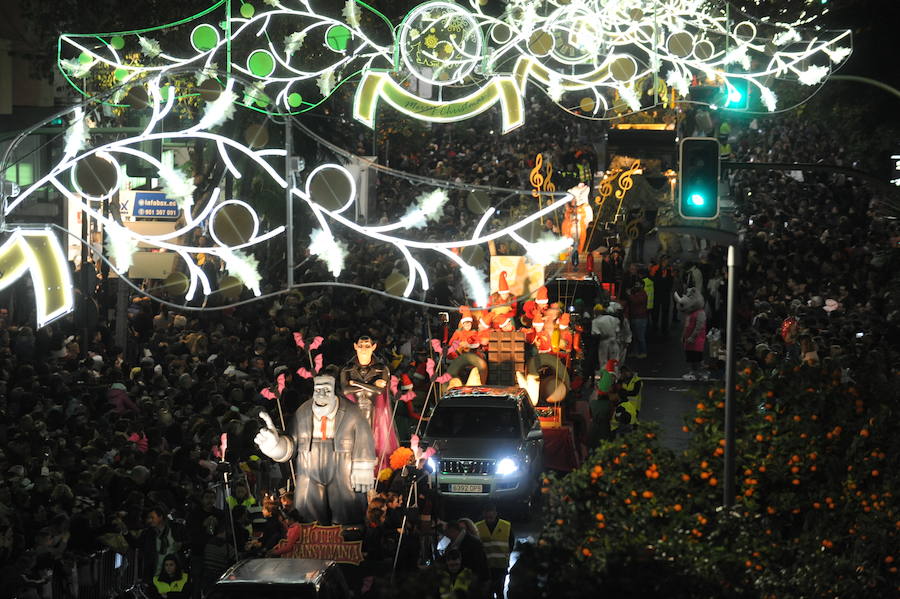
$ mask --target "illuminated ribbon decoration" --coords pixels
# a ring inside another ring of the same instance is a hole
[[[401,87],[386,73],[367,72],[358,87],[354,100],[354,118],[372,129],[374,122],[378,100],[382,99],[403,114],[423,121],[446,123],[464,120],[480,114],[499,102],[502,114],[502,132],[506,133],[520,126],[524,121],[524,106],[518,87],[513,78],[506,76],[498,76],[491,79],[488,83],[471,94],[462,98],[445,102],[428,100],[415,95]]]
[[[0,248],[0,290],[5,289],[26,273],[30,273],[35,296],[36,318],[39,327],[68,312],[73,308],[72,280],[63,251],[55,235],[47,230],[16,229]]]

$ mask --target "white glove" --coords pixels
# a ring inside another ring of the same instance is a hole
[[[270,416],[264,412],[260,412],[260,416],[266,424],[266,428],[261,428],[255,437],[254,440],[262,453],[278,462],[283,462],[288,460],[293,452],[293,443],[289,437],[280,435],[276,429]]]
[[[374,466],[374,462],[370,461],[356,461],[352,463],[351,478],[351,484],[355,492],[364,493],[374,488],[374,477],[373,472]]]

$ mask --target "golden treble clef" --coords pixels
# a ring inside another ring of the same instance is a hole
[[[556,191],[556,185],[552,181],[553,170],[552,163],[548,160],[546,168],[546,175],[544,181],[543,187],[543,191],[551,193]]]
[[[640,162],[638,159],[632,166],[620,175],[618,181],[619,189],[615,191],[615,196],[619,201],[614,219],[614,223],[624,220],[625,216],[622,209],[625,197],[627,193],[633,186],[632,176],[640,167]]]
[[[627,237],[633,240],[637,238],[640,234],[639,225],[644,219],[645,211],[642,207],[633,219],[627,222],[625,226],[625,233]]]
[[[634,164],[619,177],[619,190],[616,191],[616,198],[622,200],[625,195],[633,186],[632,175],[636,173],[640,168],[640,162],[638,159]]]
[[[542,173],[542,169],[543,161],[542,154],[538,153],[535,159],[535,165],[530,174],[530,182],[533,187],[532,196],[536,198],[540,196],[540,191],[544,182],[544,177]]]

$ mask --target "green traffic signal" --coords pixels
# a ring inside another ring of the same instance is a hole
[[[749,83],[747,79],[739,78],[738,77],[726,79],[725,88],[725,100],[722,107],[729,110],[747,110],[749,106],[750,96]]]
[[[682,140],[680,146],[678,210],[683,219],[693,220],[700,219],[704,220],[715,219],[719,213],[718,197],[719,161],[719,141],[715,138],[690,137]]]

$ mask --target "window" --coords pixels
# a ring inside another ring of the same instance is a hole
[[[508,403],[500,405],[475,406],[467,405],[453,405],[444,403],[437,406],[430,420],[427,432],[429,437],[493,438],[510,439],[520,438],[521,434],[519,416],[515,406]]]

